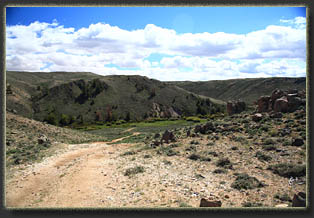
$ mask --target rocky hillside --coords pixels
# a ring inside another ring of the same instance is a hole
[[[23,72],[7,71],[6,74],[7,91],[6,100],[6,105],[7,109],[14,110],[20,115],[31,118],[33,114],[32,103],[32,97],[40,94],[57,85],[80,79],[91,79],[101,77],[98,75],[86,72],[77,72],[73,73],[69,72],[53,72],[49,73],[27,72]]]
[[[49,76],[33,73],[29,74],[32,80],[23,77],[19,78],[16,73],[8,72],[8,80],[9,86],[7,93],[7,109],[18,114],[36,119],[40,121],[47,121],[54,124],[60,123],[64,125],[75,122],[81,123],[85,122],[89,123],[98,122],[120,120],[142,120],[151,117],[172,118],[202,114],[202,115],[214,113],[218,111],[223,111],[225,107],[224,102],[192,93],[176,86],[155,80],[140,76],[105,76],[105,77],[87,74],[77,75],[73,73],[53,73]]]
[[[7,165],[15,164],[27,163],[33,161],[38,160],[46,155],[46,152],[52,149],[56,146],[61,143],[67,143],[71,144],[76,143],[81,143],[93,141],[105,141],[105,137],[98,136],[84,132],[58,127],[48,124],[40,122],[7,112],[6,115],[6,145]]]
[[[285,90],[289,89],[306,90],[306,78],[302,77],[298,78],[283,78],[254,78],[242,79],[220,80],[215,80],[203,82],[192,82],[188,81],[178,82],[169,82],[168,84],[176,85],[184,89],[192,92],[196,94],[202,95],[225,101],[241,99],[242,100],[249,104],[253,103],[258,98],[263,95],[270,95],[274,89],[280,89]]]

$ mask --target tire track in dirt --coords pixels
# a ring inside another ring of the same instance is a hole
[[[46,159],[40,163],[35,164],[25,170],[18,172],[6,185],[6,207],[12,208],[29,207],[69,207],[92,206],[96,206],[95,197],[99,192],[100,186],[104,183],[104,179],[110,180],[110,174],[112,174],[113,167],[110,166],[110,161],[116,154],[115,152],[130,145],[131,144],[121,144],[111,145],[101,142],[79,145],[71,145],[72,149],[59,155],[53,156]]]

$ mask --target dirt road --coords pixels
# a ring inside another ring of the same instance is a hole
[[[192,167],[187,164],[183,164],[178,159],[178,166],[171,167],[162,161],[159,157],[146,159],[134,158],[122,155],[126,150],[135,145],[129,144],[113,144],[109,145],[103,142],[98,142],[89,144],[71,145],[65,151],[47,158],[41,162],[37,163],[15,173],[13,177],[6,183],[6,206],[10,208],[23,208],[27,207],[36,208],[91,207],[160,207],[170,206],[176,207],[182,202],[186,202],[193,194],[188,186],[183,184],[185,181],[192,185],[197,182],[195,178],[191,178],[188,174],[194,174],[195,167]],[[139,165],[145,166],[145,173],[137,176],[132,177],[124,176],[125,169]],[[191,202],[198,206],[199,200],[196,194]],[[182,175],[183,170],[188,175]]]

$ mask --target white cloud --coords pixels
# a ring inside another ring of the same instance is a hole
[[[280,22],[283,24],[289,25],[295,27],[293,28],[301,29],[305,29],[306,25],[306,18],[304,17],[296,17],[293,19],[280,19]]]
[[[97,73],[102,75],[117,74],[138,74],[162,80],[205,80],[250,77],[283,76],[305,76],[306,39],[305,18],[297,17],[292,20],[279,20],[283,25],[270,25],[264,29],[244,34],[232,34],[220,32],[214,33],[178,34],[173,30],[159,27],[153,24],[148,24],[145,28],[131,31],[125,30],[118,27],[103,23],[92,24],[88,27],[76,30],[72,28],[66,28],[55,21],[53,23],[35,22],[27,26],[22,25],[8,26],[6,33],[7,70],[44,71],[85,71]],[[165,57],[158,61],[154,60],[150,62],[148,57],[154,53],[164,54],[172,57]],[[118,67],[104,67],[112,64]]]

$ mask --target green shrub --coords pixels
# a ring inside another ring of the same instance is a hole
[[[288,194],[286,193],[282,194],[278,193],[274,195],[274,198],[278,199],[282,201],[292,201]]]
[[[69,124],[70,122],[70,117],[69,116],[65,114],[61,114],[60,124],[63,126],[65,126]]]
[[[199,160],[200,159],[200,155],[194,153],[192,154],[191,154],[188,158],[192,160]]]
[[[276,149],[275,145],[269,144],[267,145],[263,145],[262,148],[267,151],[276,150]]]
[[[53,113],[51,113],[43,120],[52,125],[58,125],[58,121],[56,115]]]
[[[262,125],[260,128],[261,132],[262,131],[268,132],[269,128],[269,126],[267,125]]]
[[[267,169],[272,171],[273,173],[283,177],[289,178],[292,177],[301,177],[306,175],[306,166],[304,165],[290,164],[286,163],[282,163],[280,164],[272,165],[267,168]]]
[[[285,139],[282,144],[284,146],[288,146],[292,144],[291,141],[290,141],[286,139]]]
[[[144,158],[151,158],[151,155],[146,154],[145,156],[144,154]]]
[[[254,177],[248,176],[248,174],[244,174],[246,173],[242,174],[238,174],[237,178],[236,179],[231,185],[232,188],[240,190],[243,189],[248,190],[246,189],[251,189],[263,187],[266,185],[264,184]]]
[[[213,172],[213,173],[218,174],[223,174],[227,173],[227,170],[225,169],[217,168],[219,169],[215,169]]]
[[[193,140],[189,143],[191,144],[195,144],[195,145],[199,144],[199,142],[195,140]]]
[[[269,138],[265,140],[263,144],[266,145],[270,145],[275,143],[273,139]]]
[[[196,147],[193,145],[192,145],[188,147],[184,150],[189,151],[196,151]]]
[[[184,202],[180,202],[179,205],[179,207],[192,207],[192,206]]]
[[[160,150],[157,150],[157,154],[164,154],[168,156],[173,156],[178,154],[179,153],[175,151],[170,147],[166,147],[162,146],[158,149]]]
[[[221,167],[228,169],[232,169],[233,168],[232,164],[233,165],[228,158],[221,158],[216,162],[216,166]]]
[[[210,162],[211,160],[211,158],[207,157],[201,156],[200,161],[205,161]]]
[[[129,168],[125,171],[124,176],[129,176],[129,177],[136,174],[141,173],[145,172],[144,171],[144,168],[141,166],[135,166],[137,167]]]
[[[211,155],[215,157],[219,156],[218,155],[215,151],[210,151],[206,154]]]
[[[167,160],[163,160],[163,163],[166,165],[171,165],[172,163],[172,162]]]
[[[123,153],[122,156],[133,155],[137,153],[134,151],[127,151]]]
[[[263,161],[270,161],[272,158],[270,156],[266,155],[259,151],[255,153],[257,154],[254,156],[258,158],[258,160]]]
[[[243,205],[241,206],[246,207],[263,207],[263,204],[258,202],[245,202],[241,204]]]
[[[278,130],[276,129],[272,129],[269,133],[270,136],[274,137],[278,135]]]
[[[185,119],[186,121],[190,121],[196,123],[202,122],[200,121],[202,120],[198,117],[186,117]]]
[[[214,146],[216,144],[213,142],[209,142],[205,145],[210,146]]]

